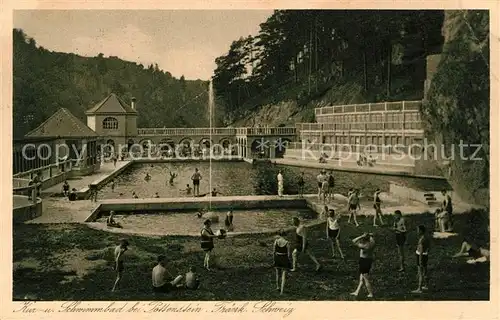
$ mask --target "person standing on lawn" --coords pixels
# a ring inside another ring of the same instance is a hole
[[[422,293],[423,291],[428,289],[428,277],[427,273],[428,269],[428,258],[430,246],[430,240],[427,234],[425,226],[419,225],[417,229],[419,239],[418,241],[416,253],[417,262],[418,270],[418,288],[411,292],[416,293]]]
[[[373,262],[373,254],[375,246],[375,242],[373,234],[368,233],[364,233],[364,234],[354,239],[353,238],[353,243],[360,249],[359,268],[359,282],[358,286],[355,291],[350,294],[354,296],[358,296],[363,284],[366,286],[368,293],[368,298],[373,298],[373,290],[370,282],[369,275]]]
[[[116,272],[116,279],[113,288],[112,287],[112,292],[116,291],[117,287],[119,283],[122,278],[124,269],[124,254],[128,249],[129,243],[126,239],[120,240],[120,244],[115,247],[114,254],[115,261],[114,269]]]
[[[315,271],[319,271],[322,267],[316,258],[312,253],[308,247],[308,242],[306,229],[304,225],[300,222],[299,218],[295,217],[293,219],[293,225],[296,227],[295,232],[295,248],[292,253],[292,272],[297,270],[297,261],[299,253],[303,253],[307,254],[310,258],[316,265]]]
[[[402,215],[402,213],[399,209],[394,212],[395,216],[395,219],[393,228],[395,232],[396,243],[400,260],[400,267],[398,271],[403,272],[405,269],[405,261],[404,250],[406,239],[406,234],[407,230],[406,226],[406,222]]]
[[[276,290],[280,291],[280,294],[283,294],[286,278],[286,273],[292,268],[292,263],[290,259],[291,253],[291,247],[288,241],[285,239],[286,233],[284,230],[280,230],[279,234],[274,243],[274,251],[273,255],[274,259],[274,265],[276,273]],[[280,284],[280,274],[281,276],[281,287]]]

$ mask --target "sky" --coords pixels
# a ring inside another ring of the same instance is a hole
[[[20,28],[30,37],[34,38],[37,44],[51,51],[70,52],[84,56],[97,56],[100,52],[107,56],[116,56],[124,60],[140,63],[146,66],[156,62],[161,69],[169,72],[178,79],[183,75],[189,80],[207,80],[213,75],[216,57],[226,54],[232,41],[250,35],[256,35],[260,29],[259,24],[263,22],[272,14],[272,10],[155,10],[113,11],[79,10],[60,11],[54,10],[14,11],[14,28]]]

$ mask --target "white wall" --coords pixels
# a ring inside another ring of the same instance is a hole
[[[96,131],[96,117],[94,116],[87,116],[87,126],[93,130],[94,131]]]

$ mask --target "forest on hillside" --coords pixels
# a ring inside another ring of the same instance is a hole
[[[208,82],[203,80],[190,81],[183,78],[177,79],[167,72],[160,70],[157,65],[144,66],[133,62],[124,61],[116,57],[105,57],[101,54],[95,57],[84,57],[69,53],[51,52],[37,45],[35,40],[27,36],[22,30],[13,29],[13,138],[22,138],[25,134],[39,125],[61,107],[67,108],[76,116],[86,123],[85,111],[103,99],[112,91],[129,104],[132,96],[137,98],[138,127],[187,127],[208,125],[207,109],[208,93]]]
[[[426,74],[426,56],[440,51],[443,40],[440,31],[443,23],[444,11],[421,10],[417,11],[399,10],[277,10],[260,27],[259,35],[244,37],[233,41],[226,54],[217,58],[213,81],[219,101],[233,118],[263,105],[288,100],[294,100],[303,105],[324,95],[326,91],[348,82],[359,82],[372,102],[400,99],[402,93],[409,92],[421,98]]]

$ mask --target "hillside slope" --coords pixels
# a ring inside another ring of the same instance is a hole
[[[96,57],[83,57],[73,54],[52,52],[37,46],[35,40],[28,37],[20,30],[14,30],[13,45],[13,108],[14,138],[21,138],[62,107],[69,109],[75,116],[86,122],[84,112],[112,92],[119,96],[129,103],[132,96],[137,98],[138,127],[175,127],[208,126],[207,112],[208,88],[208,81],[191,81],[173,78],[170,73],[159,70],[158,66],[151,65],[146,68],[142,65],[112,57],[106,58],[101,54]]]

